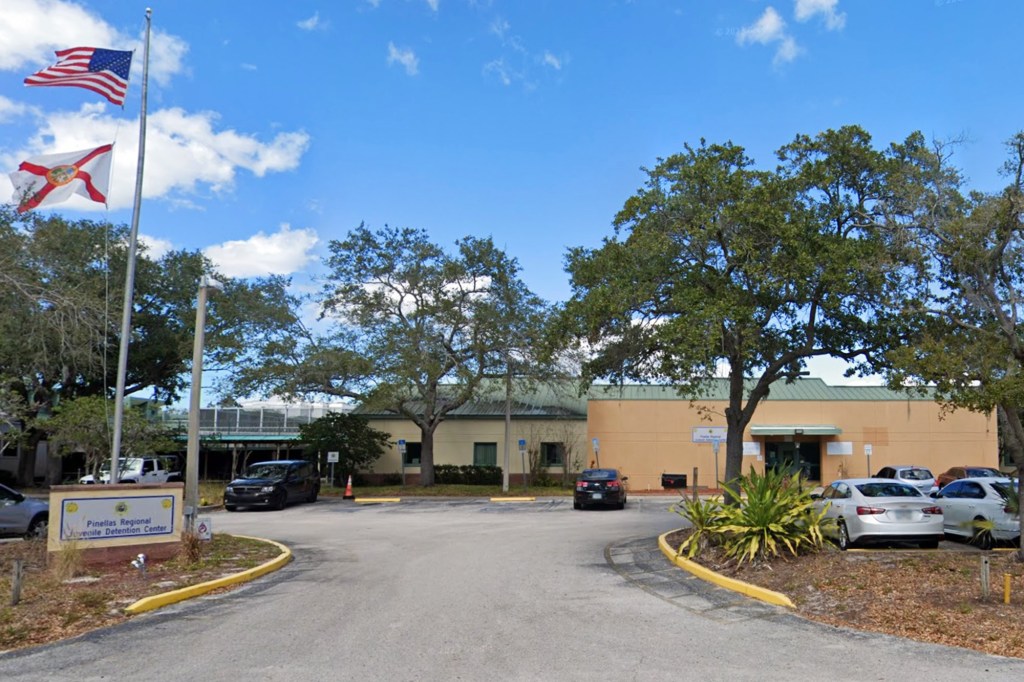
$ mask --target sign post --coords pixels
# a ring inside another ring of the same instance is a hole
[[[867,476],[871,477],[871,465],[870,463],[873,452],[873,448],[872,444],[865,443],[864,447],[864,451],[866,458],[867,472]]]
[[[402,484],[404,486],[406,482],[405,471],[406,440],[402,439],[398,441],[398,446],[400,457],[400,468]]]
[[[599,440],[596,436],[592,440],[592,445],[595,457],[595,461],[597,468],[600,468],[599,451]]]
[[[327,461],[330,465],[330,475],[331,485],[335,485],[335,463],[339,462],[339,457],[340,453],[337,451],[329,451],[327,454]]]
[[[713,482],[716,487],[719,485],[719,461],[718,456],[720,443],[727,438],[727,427],[711,426],[705,426],[703,427],[692,427],[692,433],[691,442],[696,443],[710,443],[713,449],[715,473]]]
[[[524,490],[528,489],[526,466],[526,462],[525,458],[526,454],[526,439],[519,439],[518,442],[519,450],[521,457],[523,476],[523,484]]]
[[[720,440],[718,438],[714,438],[712,441],[713,452],[715,461],[715,486],[718,487],[719,475],[719,458],[718,460]]]

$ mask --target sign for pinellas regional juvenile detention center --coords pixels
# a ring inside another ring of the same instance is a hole
[[[86,497],[62,499],[59,529],[61,541],[88,541],[173,535],[174,531],[175,507],[175,496],[167,494],[124,496],[102,498]]]

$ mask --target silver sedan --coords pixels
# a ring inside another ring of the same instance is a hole
[[[856,544],[899,542],[911,542],[926,548],[935,548],[944,536],[942,510],[935,501],[925,496],[916,487],[891,479],[877,478],[838,479],[826,487],[820,495],[813,495],[815,508],[825,511],[825,516],[833,522],[824,530],[833,537],[842,551]]]
[[[954,480],[932,496],[943,511],[945,533],[969,539],[981,549],[991,549],[995,541],[1016,541],[1020,535],[1019,517],[1009,500],[1017,495],[1015,481],[1007,478],[1000,479],[984,477]]]

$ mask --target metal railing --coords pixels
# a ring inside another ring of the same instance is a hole
[[[281,435],[298,433],[300,426],[311,423],[329,413],[349,411],[347,406],[322,404],[302,404],[282,406],[249,408],[241,407],[217,407],[200,409],[199,430],[202,435],[235,435],[240,434],[263,435]],[[189,413],[185,410],[165,410],[157,414],[160,423],[173,430],[187,431]]]

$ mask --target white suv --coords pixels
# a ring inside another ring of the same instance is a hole
[[[176,464],[176,458],[170,457],[130,457],[119,460],[119,483],[133,483],[137,484],[151,483],[179,482],[183,480],[182,475]],[[101,465],[99,483],[110,483],[110,464],[108,460]],[[91,484],[97,482],[92,474],[80,478],[78,483]]]

